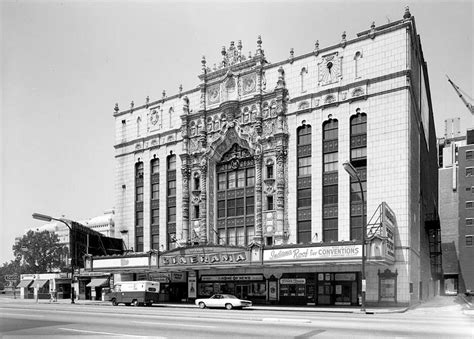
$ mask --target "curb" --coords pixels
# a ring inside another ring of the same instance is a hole
[[[363,312],[358,308],[321,308],[295,307],[263,306],[265,305],[259,306],[257,305],[250,308],[250,310],[275,311],[301,312],[324,313],[333,313],[356,314],[365,314],[369,315],[378,314],[405,313],[410,307],[387,309],[369,309]],[[100,301],[78,300],[74,305],[83,306],[113,306],[109,301]],[[178,304],[162,303],[160,304],[155,304],[154,307],[186,308],[199,308],[193,304]],[[55,305],[66,304],[70,304],[70,300],[59,300],[59,301],[50,303],[48,300],[40,299],[38,304],[51,304]],[[35,303],[35,299],[9,299],[12,301],[14,300],[19,303]]]

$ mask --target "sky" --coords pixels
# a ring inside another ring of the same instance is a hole
[[[244,53],[255,52],[257,36],[261,35],[267,61],[277,62],[288,58],[291,47],[297,56],[312,51],[317,39],[321,48],[340,42],[342,31],[347,31],[347,39],[354,38],[358,32],[368,29],[374,20],[377,26],[401,19],[407,4],[415,20],[428,68],[437,136],[443,136],[445,119],[461,117],[461,130],[474,127],[473,118],[447,81],[445,73],[473,99],[473,1],[365,1],[220,1],[7,1],[0,0],[1,31],[0,42],[0,150],[1,155],[0,178],[0,264],[13,259],[12,248],[15,236],[21,236],[27,228],[40,226],[45,223],[32,219],[32,213],[37,212],[57,217],[64,216],[74,220],[82,220],[97,216],[114,207],[114,146],[115,137],[113,111],[116,102],[122,110],[128,108],[132,99],[136,105],[144,104],[147,96],[153,101],[159,99],[163,90],[169,95],[177,94],[180,83],[185,90],[197,87],[203,54],[211,66],[221,60],[221,48],[242,39]]]

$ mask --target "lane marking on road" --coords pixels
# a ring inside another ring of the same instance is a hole
[[[82,330],[78,329],[62,328],[58,328],[58,329],[67,331],[80,332],[87,333],[100,334],[107,335],[124,337],[128,337],[143,338],[143,336],[133,335],[126,334],[120,333],[104,332],[100,331]],[[166,337],[153,337],[155,338],[162,339],[166,339]]]
[[[216,326],[202,325],[181,324],[172,323],[154,322],[132,321],[135,323],[142,324],[165,325],[171,326],[188,327],[192,327],[209,328],[216,328]]]
[[[17,314],[10,313],[8,314],[1,314],[1,317],[4,318],[14,318],[18,317],[37,318],[46,318],[46,316],[42,315],[23,314]]]
[[[311,320],[307,319],[303,319],[287,318],[262,318],[262,321],[265,322],[282,322],[301,323],[311,323]]]
[[[323,332],[325,332],[325,330],[314,330],[309,332],[293,337],[295,338],[293,339],[305,339],[310,338]]]

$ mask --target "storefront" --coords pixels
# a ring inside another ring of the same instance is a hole
[[[210,297],[211,295],[219,293],[236,295],[239,298],[252,300],[254,303],[261,304],[265,303],[267,292],[266,282],[263,274],[249,274],[243,275],[239,274],[233,275],[209,275],[205,274],[200,276],[198,287],[198,297]]]
[[[104,292],[109,290],[109,278],[108,276],[106,277],[95,277],[91,278],[90,282],[86,285],[87,295],[88,295],[90,300],[102,300],[103,291]]]
[[[284,273],[279,281],[280,289],[280,304],[291,305],[358,305],[359,302],[358,297],[360,289],[358,282],[358,273],[354,272],[344,273],[325,272],[321,273]]]
[[[57,299],[66,299],[70,298],[71,286],[71,280],[67,273],[43,273],[39,274],[25,274],[21,275],[21,281],[17,286],[20,290],[20,299],[47,299],[51,298],[51,294],[55,294]]]
[[[147,280],[155,281],[160,282],[160,301],[168,302],[182,302],[186,301],[188,297],[187,292],[188,287],[187,284],[187,272],[174,272],[170,273],[150,273]]]
[[[30,276],[22,275],[21,278],[20,283],[15,287],[19,289],[20,289],[20,298],[23,299],[33,299],[34,297],[34,290],[32,286],[34,281],[34,277],[31,275]]]
[[[141,280],[151,280],[160,282],[160,301],[165,302],[192,302],[195,298],[208,297],[217,293],[228,293],[243,299],[251,300],[255,304],[356,306],[360,304],[362,287],[361,278],[361,258],[362,244],[353,242],[342,242],[329,244],[315,244],[306,246],[288,245],[265,247],[254,245],[249,248],[234,246],[197,246],[183,247],[161,253],[153,251],[148,253],[135,254],[129,257],[91,257],[85,262],[92,271],[96,267],[102,272],[110,272],[116,281]],[[383,247],[378,249],[377,256],[373,255],[373,244],[369,244],[366,271],[367,276],[375,276],[378,269],[385,268],[384,274],[375,279],[368,280],[369,287],[381,295],[379,301],[384,302],[389,300],[396,302],[393,289],[396,293],[397,276],[392,274],[389,267],[393,265],[393,257],[384,255]]]

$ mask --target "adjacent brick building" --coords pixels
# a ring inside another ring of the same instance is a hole
[[[461,134],[457,120],[451,119],[446,121],[445,136],[438,139],[439,157],[439,191],[440,211],[443,257],[444,291],[449,294],[469,291],[474,291],[474,267],[471,262],[474,257],[474,248],[473,244],[474,228],[474,130],[468,130],[466,134]]]

